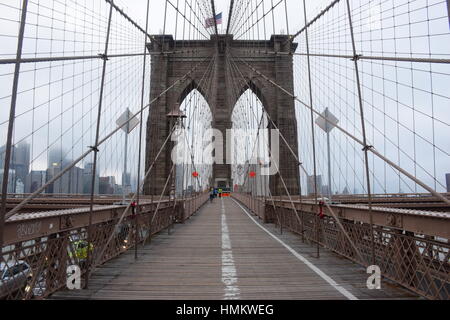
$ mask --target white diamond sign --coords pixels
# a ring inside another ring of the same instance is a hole
[[[327,133],[331,132],[336,126],[339,122],[339,121],[327,108],[322,114],[323,117],[318,117],[316,121],[316,123],[321,129]],[[324,120],[327,119],[328,121]]]
[[[132,132],[140,122],[128,108],[127,109],[119,118],[116,122],[117,125],[124,131],[128,133],[128,134]],[[129,120],[128,125],[124,124]]]

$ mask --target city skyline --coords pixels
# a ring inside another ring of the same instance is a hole
[[[10,165],[10,172],[8,182],[8,193],[14,193],[18,194],[25,193],[32,193],[43,186],[62,170],[73,162],[66,155],[62,148],[55,147],[48,150],[47,167],[43,170],[32,170],[30,164],[30,144],[25,141],[21,141],[17,146],[13,146]],[[89,194],[91,189],[93,163],[85,163],[84,168],[75,166],[54,183],[48,186],[44,192],[48,194]],[[0,184],[3,180],[3,176],[5,151],[5,146],[0,146]],[[112,194],[122,194],[122,184],[117,184],[114,176],[114,182],[108,191],[114,190]],[[101,186],[100,182],[102,177],[96,173],[95,194],[102,194],[100,191]],[[135,192],[136,184],[131,177],[131,175],[128,171],[127,176],[128,180],[127,184],[131,186],[130,192]],[[113,176],[107,176],[111,182]],[[107,188],[103,185],[103,189]]]

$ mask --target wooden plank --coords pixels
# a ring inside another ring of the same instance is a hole
[[[223,280],[223,251],[229,251],[232,255],[236,273],[238,293],[237,298],[253,300],[347,299],[342,294],[314,272],[252,221],[232,199],[224,198],[215,200],[201,209],[199,213],[183,225],[177,225],[170,236],[165,233],[157,236],[147,246],[139,248],[139,259],[135,261],[133,252],[129,252],[109,262],[95,271],[90,282],[90,289],[81,291],[66,291],[55,294],[52,299],[120,299],[179,300],[194,299],[199,300],[224,299],[227,287]],[[271,225],[263,226],[310,261],[347,290],[360,299],[410,299],[416,296],[387,282],[383,282],[383,289],[373,291],[366,288],[366,281],[368,276],[363,268],[326,250],[322,250],[320,259],[314,258],[315,247],[302,243],[298,236],[287,232],[282,235]],[[223,232],[222,201],[231,250],[224,249],[222,241]]]

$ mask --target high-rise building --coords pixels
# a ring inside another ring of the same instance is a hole
[[[307,191],[309,196],[315,195],[315,179],[316,181],[317,187],[317,193],[322,192],[322,176],[318,174],[316,179],[315,178],[314,174],[313,176],[308,176],[307,181]]]
[[[28,193],[33,193],[41,187],[46,183],[46,171],[31,171],[28,176],[25,185],[25,192]]]
[[[449,192],[450,194],[450,173],[448,173],[447,175],[446,173],[446,178],[447,192]]]
[[[29,172],[30,166],[30,146],[27,142],[22,142],[15,146],[12,146],[11,153],[10,170],[14,170],[14,178],[10,177],[8,179],[8,184],[12,183],[12,193],[15,193],[17,181],[19,178],[22,184],[26,184],[26,180]],[[0,149],[0,169],[4,169],[5,164],[6,146],[2,146]]]
[[[9,170],[9,175],[7,189],[7,193],[11,194],[15,193],[15,187],[16,175],[15,170]],[[0,170],[0,189],[2,188],[3,182],[3,178],[4,172],[3,168],[1,169]]]
[[[125,195],[127,195],[131,193],[132,192],[131,187],[131,174],[129,173],[123,173],[122,176],[122,191],[121,193],[125,192]]]
[[[16,171],[16,180],[19,179],[24,183],[26,182],[26,179],[28,175],[30,167],[30,146],[27,142],[22,142],[17,145],[17,146],[14,151],[13,160],[14,168]]]
[[[64,151],[60,148],[56,147],[54,147],[48,151],[48,163],[46,167],[51,168],[55,166],[60,166],[65,167],[69,164],[67,160],[66,159]]]
[[[73,167],[67,172],[47,188],[47,193],[64,194],[83,194],[83,174],[84,170],[78,167]],[[57,163],[53,163],[52,167],[47,169],[46,180],[48,182],[59,174],[64,169]]]
[[[90,194],[91,192],[92,184],[93,164],[94,163],[89,163],[85,165],[85,167],[83,175],[83,193],[86,194]],[[100,185],[99,179],[98,170],[97,170],[95,178],[95,187],[94,194],[99,194]]]
[[[99,180],[99,194],[108,195],[112,195],[116,193],[117,186],[116,181],[114,176],[111,176],[107,177],[100,177]]]
[[[17,178],[16,181],[15,190],[15,194],[24,194],[25,192],[25,185],[20,178]]]
[[[321,189],[321,192],[322,196],[327,197],[330,195],[330,190],[328,185],[323,185]]]

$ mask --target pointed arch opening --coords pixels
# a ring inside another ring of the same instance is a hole
[[[208,133],[212,126],[213,116],[209,105],[199,86],[193,82],[185,88],[180,97],[180,111],[186,116],[182,121],[181,128],[182,132],[178,139],[178,143],[183,143],[183,162],[176,164],[176,185],[175,189],[178,197],[188,196],[195,192],[199,192],[207,190],[210,186],[213,172],[211,162],[208,155],[204,151]]]
[[[249,82],[248,85],[243,88],[240,96],[234,105],[231,118],[233,131],[232,140],[232,177],[235,190],[247,192],[260,196],[269,194],[269,177],[260,175],[262,167],[270,165],[269,139],[268,124],[268,118],[264,107],[263,96],[261,92],[253,82]]]

